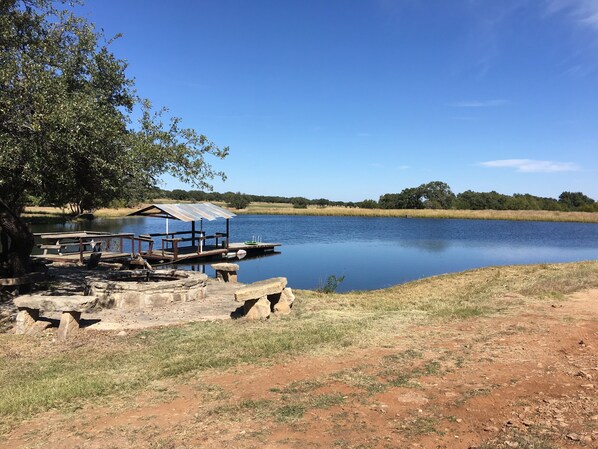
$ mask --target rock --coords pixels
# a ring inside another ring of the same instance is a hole
[[[578,435],[574,433],[571,433],[567,435],[567,438],[573,441],[579,441],[580,439],[579,435]]]
[[[492,432],[494,433],[499,431],[499,429],[497,427],[493,426],[488,426],[484,428],[484,431],[488,432]]]
[[[210,265],[215,271],[217,280],[222,282],[226,282],[237,283],[237,272],[240,268],[238,264],[228,263],[216,263]]]
[[[273,311],[277,314],[282,315],[286,315],[290,314],[291,310],[290,304],[289,304],[285,298],[281,297],[277,303],[273,305]]]
[[[64,311],[61,316],[57,337],[58,341],[64,341],[70,335],[75,332],[79,329],[79,324],[81,313],[82,312]]]
[[[15,334],[26,334],[31,327],[33,326],[39,317],[39,310],[24,308],[18,312],[16,317]]]
[[[48,311],[64,311],[64,310],[80,312],[86,312],[92,310],[95,306],[97,302],[97,298],[94,296],[58,296],[36,295],[23,295],[14,299],[14,304],[20,309],[34,309]]]
[[[238,264],[228,263],[213,263],[215,264],[211,264],[212,269],[216,270],[227,271],[239,271],[240,267]]]
[[[50,327],[51,327],[51,323],[47,321],[36,321],[29,327],[28,327],[25,333],[27,335],[34,336],[41,335],[44,331]]]
[[[282,298],[286,299],[287,303],[291,306],[295,300],[295,296],[292,291],[293,290],[289,287],[287,287],[282,290],[281,300]]]
[[[126,336],[127,334],[127,332],[123,330],[119,332],[118,331],[117,336],[122,337]]]
[[[256,300],[249,300],[245,302],[244,307],[244,311],[245,317],[249,320],[254,320],[265,319],[269,317],[271,311],[270,309],[271,305],[269,300],[264,296]]]
[[[291,308],[295,300],[295,296],[292,290],[288,287],[282,290],[282,292],[277,302],[276,301],[272,307],[273,311],[281,315],[287,315],[291,312]]]
[[[287,283],[287,279],[284,277],[278,277],[253,283],[239,289],[235,293],[235,299],[237,302],[241,302],[271,295],[281,294]]]

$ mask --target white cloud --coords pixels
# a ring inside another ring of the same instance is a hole
[[[547,11],[549,14],[564,13],[568,15],[579,24],[583,26],[587,26],[598,30],[598,1],[594,0],[548,0],[547,5]]]
[[[517,172],[536,173],[549,173],[573,171],[577,171],[581,169],[577,164],[569,162],[546,161],[529,159],[507,159],[503,160],[498,160],[482,162],[479,165],[492,168],[514,168]]]
[[[505,105],[509,103],[507,100],[501,99],[491,100],[481,101],[477,100],[456,102],[450,105],[454,107],[465,108],[480,108],[497,107]]]
[[[397,168],[400,170],[406,170],[411,168],[411,166],[407,165],[401,165]]]

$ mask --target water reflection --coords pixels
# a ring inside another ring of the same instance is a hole
[[[445,251],[450,247],[451,243],[447,240],[444,241],[440,240],[410,240],[399,242],[402,247],[419,249],[423,251],[436,253]]]

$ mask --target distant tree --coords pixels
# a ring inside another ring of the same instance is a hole
[[[181,189],[175,189],[170,192],[169,198],[180,201],[187,201],[191,199],[189,192]]]
[[[396,194],[385,194],[380,197],[379,204],[380,208],[387,209],[415,209],[432,208],[436,209],[441,208],[447,209],[452,207],[456,198],[447,183],[438,181],[434,181],[414,188],[407,188]]]
[[[238,192],[227,197],[227,206],[233,208],[241,210],[246,208],[251,202],[249,196]]]
[[[371,199],[367,199],[360,202],[356,203],[357,207],[358,207],[366,209],[377,209],[379,206],[377,201]]]
[[[290,199],[290,201],[293,207],[293,208],[302,209],[306,209],[309,201],[306,198],[302,197],[295,197]]]
[[[330,200],[323,198],[318,199],[314,200],[311,202],[319,207],[325,207],[330,205],[331,204]]]
[[[559,197],[559,202],[565,206],[569,210],[579,210],[585,207],[592,206],[595,201],[581,192],[563,192]]]
[[[206,193],[202,191],[198,190],[192,190],[188,192],[189,198],[192,202],[193,201],[197,202],[206,201]]]
[[[469,190],[458,195],[455,204],[458,209],[481,210],[507,210],[509,201],[512,200],[510,196],[500,194],[494,191],[488,192],[476,192]]]
[[[429,183],[420,185],[417,189],[417,193],[419,194],[419,200],[423,205],[424,208],[433,209],[450,209],[453,205],[456,197],[455,196],[448,184],[440,181],[434,181]]]

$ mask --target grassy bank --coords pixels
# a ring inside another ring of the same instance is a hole
[[[372,209],[337,207],[322,207],[310,206],[305,209],[295,209],[290,204],[278,203],[251,203],[245,210],[233,210],[238,214],[333,216],[380,217],[395,217],[418,218],[500,220],[531,221],[572,222],[598,223],[598,212],[570,212],[548,211],[508,211],[486,210],[440,210],[424,209],[402,210]],[[44,207],[28,207],[24,215],[30,220],[41,221],[64,217],[64,211],[58,208]],[[109,209],[105,208],[95,211],[96,217],[124,217],[139,208],[129,208]],[[155,202],[167,202],[161,200]],[[221,206],[226,207],[222,202]]]
[[[408,325],[433,321],[454,322],[480,317],[490,317],[519,312],[527,304],[537,301],[557,301],[567,293],[598,286],[598,261],[571,264],[495,267],[430,278],[381,290],[327,295],[309,291],[297,291],[297,301],[292,315],[263,322],[230,321],[201,323],[130,333],[124,337],[116,337],[115,333],[85,332],[61,346],[50,339],[0,334],[0,433],[8,430],[17,423],[39,412],[56,407],[73,410],[90,401],[98,402],[114,397],[156,389],[160,382],[167,380],[179,382],[205,372],[217,373],[231,367],[250,364],[278,363],[303,354],[342,354],[353,348],[379,347],[409,334]]]

